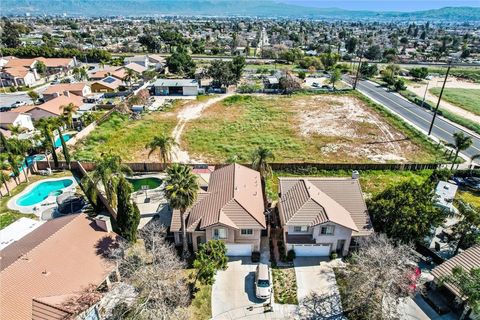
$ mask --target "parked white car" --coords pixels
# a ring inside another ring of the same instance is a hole
[[[264,264],[259,264],[256,269],[255,278],[255,293],[257,298],[264,300],[269,299],[272,291],[271,286],[272,286],[272,282],[270,278],[270,273],[268,265]]]

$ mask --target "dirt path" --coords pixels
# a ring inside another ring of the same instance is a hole
[[[216,103],[221,101],[235,94],[232,92],[208,100],[200,103],[188,105],[181,110],[177,116],[178,120],[177,124],[173,130],[172,135],[177,145],[172,148],[172,162],[185,163],[195,163],[196,161],[190,158],[188,152],[180,148],[181,138],[184,129],[186,124],[190,121],[199,118],[204,110],[209,107]]]
[[[473,113],[462,108],[452,104],[442,99],[440,106],[441,109],[444,109],[456,114],[467,119],[480,123],[480,116]],[[469,82],[460,80],[454,77],[449,77],[446,84],[446,88],[478,89],[480,89],[480,85],[476,83]],[[423,99],[425,93],[426,85],[427,84],[419,83],[407,85],[407,89],[411,91],[421,98]],[[429,89],[432,88],[441,87],[443,82],[444,77],[434,77],[431,81],[430,79]],[[431,101],[436,103],[438,101],[438,97],[434,95],[427,91],[425,98],[425,101]]]

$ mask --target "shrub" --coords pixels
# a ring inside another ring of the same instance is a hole
[[[17,91],[16,87],[12,86],[9,88],[10,92],[16,92]]]
[[[259,262],[260,260],[260,252],[256,251],[252,252],[251,258],[252,262]]]
[[[330,258],[331,260],[336,259],[338,258],[338,254],[335,252],[333,252],[330,254]]]
[[[292,261],[296,258],[296,254],[294,250],[292,249],[288,251],[287,255],[287,259],[288,261]]]

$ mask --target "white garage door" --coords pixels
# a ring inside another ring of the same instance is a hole
[[[329,256],[330,252],[330,245],[294,245],[294,249],[296,256]]]
[[[252,245],[250,244],[226,244],[227,250],[227,255],[230,256],[250,256],[252,251]]]

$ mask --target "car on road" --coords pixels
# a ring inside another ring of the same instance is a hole
[[[260,299],[265,300],[270,298],[271,292],[271,287],[272,285],[270,277],[270,271],[268,265],[264,264],[259,264],[256,269],[255,276],[255,293],[257,298]]]
[[[1,107],[0,108],[0,112],[6,112],[11,110],[13,108],[10,106],[3,106]]]
[[[28,104],[24,101],[17,101],[10,106],[13,108],[15,108],[20,107]]]

